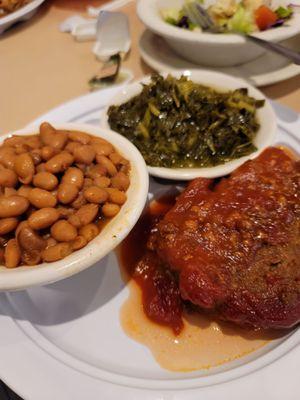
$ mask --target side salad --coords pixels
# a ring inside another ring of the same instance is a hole
[[[216,0],[212,5],[205,5],[203,0],[186,0],[181,9],[172,8],[160,10],[163,19],[170,24],[185,29],[196,31],[201,31],[205,29],[197,17],[197,12],[204,8],[217,28],[216,32],[225,33],[242,33],[247,34],[259,31],[263,31],[275,27],[284,25],[292,16],[294,12],[294,7],[292,4],[288,5],[278,5],[274,6],[270,0]]]

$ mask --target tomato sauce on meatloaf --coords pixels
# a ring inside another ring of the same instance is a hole
[[[279,148],[268,148],[256,159],[245,163],[230,175],[219,180],[213,180],[200,178],[193,180],[179,196],[172,208],[143,219],[135,229],[143,239],[144,245],[140,247],[139,257],[135,259],[132,275],[142,288],[145,313],[153,320],[159,323],[171,326],[176,334],[182,329],[181,311],[184,305],[191,305],[200,311],[205,310],[211,312],[218,318],[236,323],[240,325],[258,328],[288,328],[298,323],[300,319],[300,164]],[[133,232],[128,240],[136,234]]]

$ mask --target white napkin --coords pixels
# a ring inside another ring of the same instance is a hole
[[[78,41],[83,41],[96,40],[96,27],[97,19],[86,19],[78,15],[73,16],[68,18],[60,24],[59,28],[61,32],[67,32],[71,33],[74,38]]]

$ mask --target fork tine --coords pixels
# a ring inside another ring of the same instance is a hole
[[[197,25],[200,25],[202,29],[206,30],[208,28],[206,20],[201,14],[198,10],[195,3],[189,3],[184,6],[184,10],[189,18],[190,18],[191,22]]]
[[[208,13],[206,9],[203,8],[200,4],[196,3],[195,2],[195,6],[197,10],[204,20],[205,20],[208,27],[209,28],[211,28],[215,25],[212,19]]]

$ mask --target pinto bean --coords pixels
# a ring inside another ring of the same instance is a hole
[[[72,141],[79,142],[84,145],[90,143],[91,139],[91,136],[86,133],[77,131],[71,131],[73,132],[69,132],[69,139]]]
[[[38,135],[33,135],[31,136],[23,137],[24,140],[29,149],[38,150],[41,146],[41,141]]]
[[[45,165],[46,171],[56,174],[64,171],[73,163],[74,159],[74,157],[69,153],[65,151],[62,152],[56,155],[47,161]]]
[[[54,148],[50,146],[43,146],[41,150],[41,156],[44,161],[48,161],[51,158],[56,154],[56,152]]]
[[[18,230],[17,237],[18,243],[21,249],[23,249],[29,252],[36,250],[40,250],[39,251],[43,250],[46,246],[46,241],[35,232],[28,224],[26,226],[25,224]]]
[[[85,225],[79,229],[79,234],[85,238],[87,242],[91,241],[93,239],[98,235],[99,231],[99,230],[96,224],[92,223],[88,223],[90,224]]]
[[[87,201],[91,203],[100,204],[105,202],[108,198],[108,194],[105,190],[100,188],[96,186],[90,186],[84,190],[84,196]]]
[[[79,168],[85,175],[86,169],[87,166],[85,164],[79,163],[77,163],[75,164],[77,168]]]
[[[20,186],[20,187],[17,192],[17,195],[22,196],[26,198],[28,198],[30,191],[32,190],[32,186],[27,185],[24,185]]]
[[[87,202],[82,192],[80,192],[76,199],[71,203],[71,206],[76,209],[78,209],[87,203]]]
[[[33,266],[38,264],[40,263],[42,258],[41,256],[41,252],[40,250],[36,250],[28,251],[23,250],[21,256],[22,262],[27,265]]]
[[[77,236],[77,229],[71,224],[68,221],[64,220],[60,220],[55,223],[52,226],[50,230],[52,237],[59,242],[66,242],[73,241]]]
[[[122,172],[118,172],[115,176],[111,178],[111,186],[120,190],[126,191],[128,189],[130,182],[129,177],[125,174]]]
[[[96,155],[96,153],[94,149],[91,145],[81,145],[83,146],[79,146],[74,149],[73,154],[76,162],[78,163],[82,163],[88,165],[92,163]]]
[[[15,237],[18,237],[18,235],[21,229],[23,229],[25,227],[29,227],[29,225],[27,221],[28,220],[23,220],[25,221],[21,221],[18,225],[15,231]]]
[[[17,156],[16,156],[14,164],[14,170],[18,176],[21,183],[28,184],[32,181],[33,176],[35,172],[35,168],[33,160],[30,154],[28,153],[24,153]]]
[[[107,142],[105,143],[108,143],[105,139],[97,136],[91,136],[91,142],[90,142],[92,145],[97,144],[101,143],[100,144]]]
[[[78,250],[86,246],[87,242],[86,238],[84,236],[78,235],[71,243],[72,249],[74,250]]]
[[[51,146],[52,139],[55,134],[56,134],[56,130],[51,124],[47,122],[43,122],[40,126],[40,137],[41,141],[44,145]]]
[[[84,175],[82,171],[78,168],[74,167],[71,167],[67,169],[63,177],[62,178],[62,183],[75,185],[78,189],[81,189],[83,185],[84,179]]]
[[[4,235],[16,229],[17,226],[19,222],[17,218],[16,218],[10,217],[12,218],[6,218],[0,219],[0,235]]]
[[[80,218],[81,225],[86,225],[92,222],[96,217],[99,210],[99,209],[98,205],[94,204],[88,204],[84,205],[80,208],[77,211],[74,215]]]
[[[117,152],[114,152],[109,155],[109,159],[112,161],[115,166],[124,165],[125,165],[129,162]]]
[[[29,225],[32,229],[37,230],[44,229],[50,226],[58,220],[60,216],[60,214],[58,210],[54,208],[43,208],[33,212],[28,219],[28,223]]]
[[[46,248],[42,253],[42,257],[43,261],[48,262],[52,262],[60,260],[71,254],[72,250],[71,244],[62,242],[50,247]]]
[[[74,226],[74,227],[78,228],[82,226],[81,220],[80,220],[79,216],[78,216],[74,214],[68,217],[68,222]]]
[[[21,258],[21,251],[19,247],[16,239],[10,239],[7,244],[4,252],[5,266],[8,268],[15,268],[19,265]]]
[[[14,135],[12,136],[7,138],[3,141],[3,145],[5,146],[9,146],[14,147],[21,144],[25,144],[24,143],[25,140],[23,136]]]
[[[35,188],[30,191],[28,198],[31,204],[36,208],[55,207],[55,206],[57,202],[56,197],[51,193],[43,189],[37,188]]]
[[[62,206],[58,206],[57,209],[60,215],[60,218],[67,218],[72,215],[74,214],[74,209],[71,207]]]
[[[84,182],[83,188],[85,189],[93,185],[93,180],[90,178],[86,178],[85,177]]]
[[[94,178],[105,176],[107,173],[107,169],[102,165],[97,164],[89,167],[88,171],[86,172],[86,176],[92,179],[96,179]]]
[[[107,203],[103,205],[102,209],[102,213],[105,217],[110,218],[115,217],[113,216],[117,215],[120,210],[120,206],[116,204],[108,203]]]
[[[56,150],[54,151],[59,151],[63,149],[65,146],[68,140],[68,135],[65,131],[59,130],[57,130],[55,134],[52,138],[51,143],[50,145]]]
[[[33,184],[37,187],[42,189],[51,191],[56,188],[57,184],[58,186],[58,181],[57,177],[53,174],[49,172],[38,172],[33,178]]]
[[[79,190],[75,185],[67,183],[61,183],[58,188],[57,197],[60,203],[61,202],[63,204],[68,204],[74,201],[76,198],[78,194]]]
[[[0,186],[5,187],[14,187],[17,185],[18,179],[17,175],[13,170],[6,168],[2,168],[0,174]]]
[[[46,248],[51,247],[57,244],[57,242],[54,238],[50,237],[46,239]]]
[[[72,142],[68,142],[65,148],[65,150],[73,154],[75,148],[81,146],[81,143],[80,142],[70,141]]]
[[[30,152],[30,154],[32,159],[35,166],[39,164],[40,164],[40,163],[42,159],[41,154],[41,150],[39,149],[35,149]]]
[[[127,199],[127,197],[125,193],[115,188],[107,188],[106,190],[108,194],[109,200],[111,202],[115,204],[121,205],[125,203]]]
[[[3,166],[7,168],[12,169],[14,168],[14,163],[16,155],[14,148],[10,147],[0,147],[0,162]]]
[[[14,148],[16,154],[19,155],[24,154],[22,153],[26,153],[31,149],[25,144],[19,144],[21,145],[16,145]]]
[[[95,150],[97,155],[102,155],[107,156],[114,152],[114,148],[110,143],[106,142],[101,142],[103,143],[93,143],[93,147]]]
[[[19,216],[25,212],[28,208],[29,204],[28,200],[24,197],[17,195],[13,195],[15,196],[3,197],[5,196],[0,197],[0,218],[4,218],[15,217]]]
[[[40,164],[36,166],[36,171],[37,173],[42,172],[46,172],[46,166],[45,166],[46,164],[44,163],[40,163]]]
[[[109,175],[112,176],[116,175],[117,171],[116,167],[115,166],[112,162],[112,161],[107,158],[106,156],[98,155],[96,157],[96,161],[99,162],[97,163],[103,166],[107,169]]]
[[[106,188],[110,186],[111,182],[110,178],[104,176],[102,177],[98,177],[94,179],[94,185],[100,188]]]
[[[9,187],[5,187],[4,190],[4,195],[5,197],[9,197],[15,195],[17,195],[17,190],[13,188]]]

